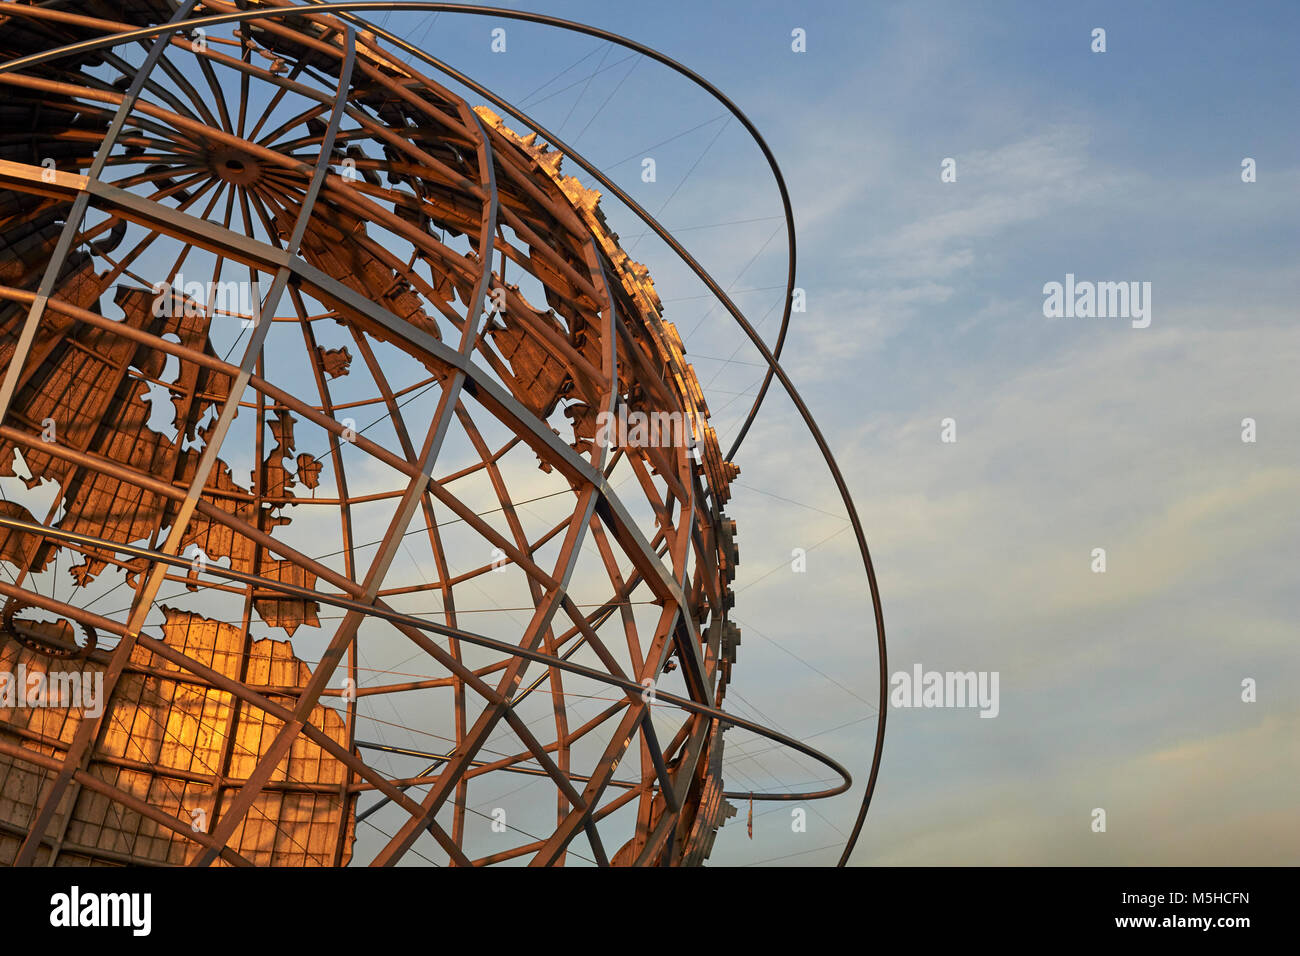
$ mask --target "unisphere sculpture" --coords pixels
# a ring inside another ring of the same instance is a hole
[[[728,616],[738,555],[735,525],[723,511],[738,469],[721,454],[701,388],[645,268],[624,254],[590,191],[561,170],[561,155],[424,75],[351,17],[271,2],[281,13],[200,28],[174,26],[199,15],[240,14],[244,3],[92,0],[71,11],[22,2],[0,6],[0,365],[0,600],[0,862],[15,864],[177,864],[342,865],[357,862],[700,864],[731,809],[722,786],[723,730],[752,724],[721,712],[741,635]]]

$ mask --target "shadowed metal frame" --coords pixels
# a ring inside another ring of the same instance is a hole
[[[875,586],[874,575],[870,563],[869,555],[866,550],[865,543],[855,510],[845,488],[842,477],[839,473],[820,433],[797,393],[777,361],[777,357],[784,339],[790,311],[790,303],[793,279],[793,233],[792,220],[789,214],[788,199],[785,195],[784,183],[780,181],[780,174],[776,167],[769,151],[753,129],[751,124],[724,98],[705,83],[683,68],[657,53],[634,43],[596,29],[577,24],[573,24],[537,14],[524,13],[519,11],[499,10],[487,8],[468,7],[464,5],[428,3],[391,3],[360,2],[356,3],[329,3],[315,4],[314,9],[321,11],[338,11],[343,12],[353,10],[394,10],[392,9],[443,11],[447,12],[470,13],[533,21],[575,30],[615,42],[639,50],[643,53],[669,65],[699,82],[724,101],[733,112],[741,116],[742,121],[757,138],[777,175],[787,211],[787,224],[791,242],[791,276],[790,287],[787,291],[787,298],[785,314],[783,318],[781,332],[774,351],[769,351],[765,345],[735,308],[707,274],[701,274],[702,271],[677,243],[650,217],[616,187],[575,153],[570,150],[557,139],[534,122],[511,109],[505,104],[493,97],[486,91],[450,70],[444,70],[446,72],[480,92],[517,117],[522,119],[544,136],[564,153],[572,158],[586,169],[605,185],[613,191],[639,215],[679,253],[713,289],[719,297],[733,314],[754,343],[764,355],[769,367],[765,377],[763,386],[752,410],[731,453],[734,453],[756,413],[768,384],[773,376],[779,377],[804,416],[828,463],[831,468],[846,504],[859,539],[860,549],[863,553],[865,563],[872,586],[873,603],[876,611],[881,653],[881,675],[882,699],[879,714],[879,725],[877,739],[876,752],[874,756],[871,777],[869,781],[867,794],[857,824],[845,850],[841,863],[845,860],[851,851],[861,826],[863,815],[869,802],[874,783],[879,761],[880,749],[883,738],[883,728],[885,709],[883,695],[883,688],[885,684],[885,670],[883,640],[883,625],[880,620],[879,601]],[[45,59],[51,59],[55,56],[80,48],[85,49],[97,46],[104,46],[126,41],[132,39],[137,39],[151,35],[160,35],[165,28],[152,27],[139,30],[124,32],[115,36],[99,40],[87,41],[82,44],[75,44],[47,54],[41,54],[36,57],[29,57],[0,66],[0,74],[17,68],[29,62],[35,62],[38,58]],[[265,18],[287,13],[297,13],[301,15],[302,7],[289,6],[272,9],[248,10],[227,14],[219,14],[207,17],[196,18],[177,24],[176,28],[189,30],[207,25],[237,20],[241,21]],[[316,272],[310,267],[294,256],[289,256],[285,262],[277,263],[281,270],[288,268],[312,282],[313,285],[321,286],[321,280],[328,279]],[[97,184],[92,177],[85,192],[80,195],[97,194],[101,199],[118,200],[126,199],[126,196],[112,196],[111,192],[117,192],[111,187],[98,188],[102,184]],[[412,52],[420,54],[423,59],[442,69],[443,65],[394,37],[390,34],[366,24],[365,27]],[[604,482],[593,482],[593,489],[600,491],[601,500],[617,511],[619,507],[619,503],[613,495],[608,493],[608,486],[602,487]],[[561,443],[552,442],[546,435],[537,435],[536,437],[553,445],[560,444],[559,448],[552,448],[553,451],[563,456],[565,452],[572,453],[571,449]],[[509,407],[513,399],[508,395],[503,394],[491,396],[500,402],[509,411],[517,411]],[[591,466],[583,467],[586,463],[579,461],[566,462],[578,472],[588,471]],[[691,643],[699,647],[688,615],[683,615],[684,620],[691,632]],[[676,591],[681,585],[678,581],[672,581],[670,586],[668,581],[661,581],[661,585],[667,585],[669,590]],[[476,387],[486,387],[489,392],[493,389],[495,383],[488,381],[476,382]],[[649,549],[644,541],[636,541],[643,553],[649,558]],[[734,718],[728,718],[728,722],[737,726],[742,726],[741,722]],[[462,367],[457,370],[462,376],[470,371]],[[261,581],[260,585],[270,587],[274,582]],[[547,663],[557,667],[560,666],[559,661],[552,660]],[[630,528],[635,533],[635,528],[630,521],[623,527]],[[384,322],[383,315],[374,315],[379,321]],[[419,343],[424,347],[430,347],[434,343]],[[613,335],[607,338],[611,346],[614,340]],[[153,560],[162,561],[161,556],[153,556]],[[656,569],[660,567],[657,562],[651,562]],[[609,320],[614,322],[614,316],[610,312]],[[680,599],[680,591],[672,595]],[[519,654],[519,649],[515,648],[512,653]],[[321,599],[316,591],[312,593],[317,595],[315,599]],[[581,477],[590,479],[589,473]],[[348,290],[331,290],[346,293]],[[669,699],[665,696],[661,695],[660,699]],[[599,679],[609,680],[608,676]],[[410,337],[407,333],[403,332],[405,336]],[[579,457],[572,454],[572,458]],[[358,303],[349,303],[356,306]],[[14,12],[27,12],[19,10]],[[130,204],[124,202],[124,206]],[[624,514],[618,517],[626,517]],[[770,737],[772,734],[764,734]],[[833,792],[841,792],[839,789]],[[485,142],[487,137],[483,136]],[[771,739],[778,739],[776,736]],[[682,607],[679,602],[678,607]],[[543,660],[539,656],[538,660]]]

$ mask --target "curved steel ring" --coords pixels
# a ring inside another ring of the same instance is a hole
[[[51,646],[39,638],[23,633],[15,624],[15,616],[24,609],[36,609],[33,604],[11,597],[5,602],[0,619],[0,632],[6,633],[33,652],[61,660],[74,660],[88,657],[97,645],[98,636],[95,628],[83,622],[78,622],[85,636],[85,644],[78,645],[73,637],[73,648],[57,647]]]

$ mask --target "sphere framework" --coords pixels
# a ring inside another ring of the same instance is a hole
[[[623,253],[590,191],[561,171],[561,156],[421,74],[342,18],[301,13],[80,52],[1,75],[8,126],[25,132],[0,146],[0,354],[6,359],[0,428],[0,558],[6,561],[3,672],[38,671],[82,695],[102,681],[102,707],[0,705],[0,860],[19,863],[147,862],[342,865],[364,848],[364,862],[561,863],[569,856],[619,864],[701,863],[729,810],[722,786],[723,728],[720,712],[740,636],[730,620],[737,528],[723,512],[737,469],[721,455],[703,394],[645,269]],[[6,10],[3,57],[8,60],[110,32],[236,6],[206,2],[199,12],[154,2],[82,17]],[[682,424],[665,443],[600,426],[637,417]]]

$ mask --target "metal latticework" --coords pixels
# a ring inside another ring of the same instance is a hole
[[[623,253],[590,191],[561,171],[561,156],[421,73],[346,17],[306,12],[117,39],[23,66],[20,57],[252,4],[89,0],[70,10],[11,1],[0,12],[1,88],[0,185],[0,565],[4,615],[0,670],[80,698],[0,699],[0,862],[338,865],[364,862],[668,864],[701,863],[729,809],[722,786],[722,729],[721,708],[740,636],[727,618],[737,557],[735,525],[722,513],[738,470],[720,452],[704,396],[646,270]]]

